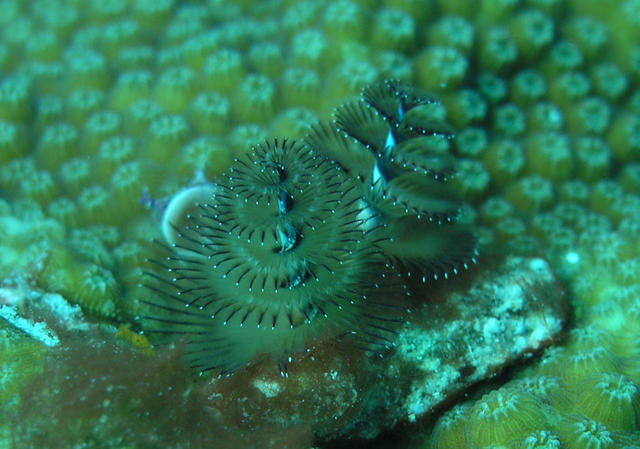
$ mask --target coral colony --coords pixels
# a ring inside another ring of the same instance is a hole
[[[246,446],[303,448],[318,444],[275,444],[275,436],[293,439],[297,423],[289,405],[298,405],[316,439],[372,437],[398,424],[436,414],[411,434],[412,446],[428,448],[637,448],[640,433],[640,0],[109,0],[0,0],[0,447],[208,447],[221,436],[220,416],[233,424],[268,419],[256,427],[227,427],[231,440],[244,434]],[[551,342],[555,347],[507,372],[508,377],[462,396],[459,389],[492,376],[522,355]],[[473,263],[477,244],[484,262],[459,283],[436,282]],[[316,123],[367,85],[362,101],[339,107],[331,123]],[[170,199],[161,236],[152,209]],[[563,339],[559,333],[564,300],[573,314]],[[436,94],[441,104],[402,83],[380,81],[397,78]],[[283,371],[292,356],[289,379],[268,368],[275,358]],[[351,345],[386,354],[382,362]],[[195,376],[207,368],[233,376]],[[149,342],[181,342],[152,349]],[[184,351],[195,370],[178,361]],[[463,379],[453,390],[446,380]],[[264,431],[275,422],[278,435]]]
[[[150,260],[156,268],[148,272],[146,284],[152,294],[144,301],[150,309],[140,318],[147,333],[186,338],[186,357],[191,365],[201,370],[217,369],[223,373],[233,372],[259,354],[273,354],[285,375],[291,352],[304,350],[310,341],[341,336],[364,348],[379,351],[391,345],[395,327],[404,320],[405,304],[397,299],[411,294],[411,282],[422,284],[433,278],[452,276],[476,261],[475,241],[468,229],[457,222],[461,205],[447,182],[455,172],[455,160],[448,151],[452,128],[432,113],[437,100],[399,81],[390,80],[364,88],[361,101],[346,104],[336,110],[333,123],[314,126],[303,141],[267,140],[233,162],[217,186],[191,189],[168,207],[165,217],[165,242],[158,242],[158,255]]]

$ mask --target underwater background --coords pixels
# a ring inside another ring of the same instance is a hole
[[[314,429],[306,427],[250,427],[242,434],[217,429],[226,411],[207,409],[201,399],[207,382],[183,364],[178,351],[155,352],[136,322],[140,299],[148,295],[140,285],[150,239],[159,237],[162,205],[183,187],[217,179],[237,155],[268,137],[302,138],[313,123],[330,118],[333,109],[380,79],[398,79],[438,95],[447,121],[458,130],[450,148],[460,164],[453,186],[469,205],[465,210],[479,241],[480,261],[511,255],[546,258],[570,307],[565,330],[543,353],[452,399],[430,416],[370,441],[341,441],[339,447],[628,449],[640,447],[640,0],[340,0],[334,1],[0,0],[0,371],[0,448],[329,447],[335,443],[313,440]]]

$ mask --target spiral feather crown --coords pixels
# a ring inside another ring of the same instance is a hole
[[[401,83],[389,81],[364,89],[362,103],[352,103],[337,109],[335,123],[315,126],[303,142],[276,139],[253,147],[249,153],[235,160],[207,200],[193,203],[169,224],[172,229],[170,243],[158,243],[159,256],[150,260],[155,268],[148,272],[146,284],[154,296],[145,302],[149,310],[142,318],[145,331],[173,338],[176,334],[186,340],[186,357],[194,368],[233,372],[261,353],[274,355],[285,373],[289,354],[304,349],[310,341],[341,336],[365,348],[379,351],[391,345],[394,331],[403,319],[397,297],[407,294],[406,280],[414,271],[422,274],[423,283],[428,273],[455,273],[473,259],[474,245],[470,232],[455,225],[460,204],[445,184],[455,170],[455,162],[442,143],[453,136],[449,126],[430,117],[428,107],[436,101],[420,94]]]
[[[439,101],[432,96],[397,80],[388,80],[363,89],[360,101],[352,101],[336,109],[334,123],[313,127],[306,140],[309,145],[320,150],[358,180],[366,202],[377,217],[377,223],[385,227],[390,239],[379,244],[389,263],[393,264],[406,279],[411,278],[425,283],[430,279],[455,275],[475,263],[477,254],[475,238],[468,227],[458,223],[462,204],[448,183],[456,174],[456,159],[450,152],[450,141],[454,136],[453,128],[438,116]]]
[[[163,246],[166,257],[152,261],[159,269],[150,273],[148,285],[157,297],[147,303],[152,306],[152,314],[146,317],[149,331],[162,334],[178,334],[187,336],[187,358],[192,365],[201,369],[217,368],[226,372],[233,371],[244,364],[256,354],[273,353],[281,362],[292,350],[301,350],[310,338],[332,336],[345,332],[368,335],[366,339],[381,344],[386,343],[385,317],[376,315],[372,286],[385,280],[379,275],[373,274],[372,264],[382,261],[375,243],[375,228],[365,227],[362,211],[364,207],[358,186],[333,163],[302,143],[276,140],[256,146],[246,157],[237,159],[208,202],[194,205],[175,232],[175,243]]]

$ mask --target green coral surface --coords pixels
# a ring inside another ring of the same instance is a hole
[[[564,339],[500,386],[490,387],[414,432],[404,446],[442,448],[632,448],[640,444],[640,39],[640,0],[238,0],[179,1],[169,0],[0,0],[0,277],[6,287],[25,282],[42,291],[58,293],[99,323],[133,326],[141,292],[138,286],[148,240],[160,233],[155,206],[189,184],[215,180],[233,158],[268,136],[303,137],[306,129],[369,83],[393,77],[438,94],[447,120],[459,129],[451,151],[462,160],[455,187],[475,209],[476,227],[483,254],[499,256],[498,252],[546,256],[564,283],[573,308],[572,328]],[[0,438],[10,446],[11,434],[3,418],[20,400],[16,392],[40,370],[40,360],[46,349],[3,323],[0,350]],[[91,447],[123,447],[119,441],[93,441]],[[0,292],[0,307],[11,305],[5,288]]]

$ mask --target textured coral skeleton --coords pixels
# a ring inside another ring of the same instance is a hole
[[[233,372],[260,354],[273,354],[284,375],[292,352],[307,349],[309,342],[338,336],[362,348],[380,352],[392,346],[395,329],[405,320],[406,303],[399,298],[412,294],[407,281],[416,278],[424,284],[429,276],[456,274],[476,261],[473,235],[466,227],[456,223],[461,205],[446,183],[455,171],[455,160],[448,151],[448,140],[454,136],[450,126],[430,116],[428,109],[436,100],[398,81],[387,81],[364,88],[361,102],[348,103],[337,109],[335,122],[312,128],[304,141],[275,140],[254,146],[249,153],[236,159],[208,197],[170,213],[168,220],[173,235],[168,242],[158,242],[159,256],[151,259],[155,269],[148,272],[146,285],[153,294],[144,301],[151,309],[140,318],[148,333],[186,338],[186,358],[192,366],[202,370],[216,369],[223,373]]]

